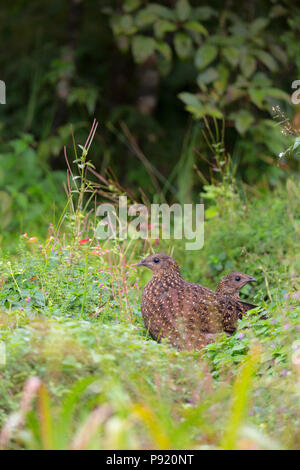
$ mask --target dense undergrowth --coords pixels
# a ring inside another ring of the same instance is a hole
[[[205,188],[210,200],[210,217],[205,224],[205,242],[203,250],[192,252],[184,250],[184,241],[98,241],[83,234],[57,233],[50,226],[49,235],[44,241],[27,234],[21,236],[15,256],[7,258],[3,251],[0,263],[0,339],[6,350],[6,363],[0,366],[0,418],[2,429],[0,444],[6,448],[148,448],[171,449],[194,448],[300,448],[299,382],[300,312],[299,302],[300,240],[299,186],[297,181],[289,180],[273,192],[258,195],[246,189],[243,199],[234,191],[222,186]],[[231,337],[220,336],[219,340],[201,352],[179,352],[164,343],[158,344],[149,338],[141,320],[140,305],[141,291],[151,272],[138,271],[134,264],[150,251],[167,252],[177,259],[187,280],[198,282],[213,288],[225,273],[238,270],[255,276],[258,281],[256,287],[245,288],[242,295],[268,311],[268,319],[263,320],[253,313],[241,321],[237,333]]]
[[[6,47],[0,58],[0,449],[300,449],[300,384],[300,190],[299,37],[300,11],[295,2],[202,2],[178,0],[157,3],[152,0],[122,0],[105,2],[1,1],[0,10]],[[137,261],[153,252],[166,252],[178,260],[185,279],[215,288],[221,277],[231,271],[241,271],[257,278],[257,284],[244,287],[241,296],[259,307],[239,322],[238,331],[231,338],[223,335],[201,352],[179,352],[164,342],[158,344],[149,337],[141,319],[141,292],[152,273],[136,268]],[[186,251],[185,240],[136,239],[102,241],[95,238],[96,204],[108,200],[118,204],[118,197],[126,195],[129,203],[205,203],[205,242],[202,250]],[[95,120],[85,145],[77,147],[74,139],[83,142],[93,116]],[[86,158],[94,138],[95,142],[90,163]],[[65,149],[73,138],[73,156]],[[101,132],[96,134],[97,120],[101,123]],[[266,311],[266,320],[259,316],[260,310]]]

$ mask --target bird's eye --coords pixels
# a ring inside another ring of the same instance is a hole
[[[241,277],[240,276],[236,276],[235,279],[236,281],[240,281],[241,279]]]
[[[153,259],[154,263],[159,263],[160,261],[160,259],[156,257],[156,258]]]

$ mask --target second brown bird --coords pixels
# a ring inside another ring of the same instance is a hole
[[[188,282],[182,278],[178,264],[174,259],[164,254],[156,254],[148,256],[138,264],[150,268],[153,273],[153,277],[144,288],[142,296],[142,314],[146,327],[153,339],[159,341],[162,337],[167,337],[170,343],[179,349],[199,349],[213,341],[216,335],[222,331],[231,334],[235,332],[238,320],[249,308],[239,300],[230,296],[215,292],[201,285]]]

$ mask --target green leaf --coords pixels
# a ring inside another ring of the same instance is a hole
[[[113,15],[111,19],[111,26],[114,34],[117,36],[121,34],[129,35],[134,34],[137,30],[137,28],[134,23],[133,19],[131,15]]]
[[[203,20],[207,20],[211,18],[212,16],[216,16],[219,14],[213,8],[206,6],[202,6],[204,7],[196,7],[194,10],[194,14],[193,16],[197,19]]]
[[[189,4],[188,0],[177,0],[176,5],[176,11],[177,17],[180,21],[184,21],[189,17],[191,10],[190,4]]]
[[[205,114],[216,118],[218,119],[222,119],[223,117],[223,116],[222,112],[218,109],[211,105],[205,105]]]
[[[178,95],[181,100],[186,104],[186,110],[192,114],[194,118],[199,119],[206,115],[212,116],[221,119],[223,116],[220,110],[211,105],[207,104],[203,104],[199,95],[195,95],[187,92],[183,92]]]
[[[156,42],[153,38],[140,35],[137,35],[133,38],[132,43],[132,52],[135,59],[137,63],[143,63],[155,50],[156,46]]]
[[[238,342],[240,343],[236,343],[233,347],[232,350],[233,354],[235,352],[239,352],[246,351],[247,347],[246,345],[241,342]]]
[[[197,95],[186,92],[181,92],[178,96],[186,105],[193,106],[198,106],[199,102],[200,102],[198,97],[197,96]]]
[[[226,103],[230,103],[240,99],[242,97],[246,95],[246,92],[242,89],[233,85],[231,86],[229,86],[226,91]]]
[[[168,61],[171,61],[172,57],[172,50],[170,46],[165,42],[161,41],[157,41],[156,44],[156,50],[161,53],[164,58]]]
[[[214,87],[216,91],[220,94],[226,89],[228,82],[229,75],[229,71],[227,67],[221,63],[222,64],[219,64],[217,68],[218,74],[218,78],[214,83]]]
[[[175,31],[177,29],[175,24],[167,20],[162,19],[158,19],[154,24],[154,33],[157,38],[162,39],[166,33]]]
[[[136,9],[141,4],[141,0],[125,0],[123,5],[124,11],[128,13]]]
[[[251,35],[256,35],[266,28],[266,27],[269,23],[269,19],[267,18],[258,18],[255,20],[250,24],[249,31]]]
[[[288,62],[288,56],[287,54],[279,45],[275,44],[270,44],[269,46],[272,54],[275,58],[283,64],[286,65]]]
[[[222,49],[222,53],[228,63],[234,67],[238,64],[239,61],[240,51],[238,48],[232,47],[226,47]]]
[[[271,71],[273,72],[277,70],[278,67],[277,63],[271,55],[265,51],[256,50],[254,53],[259,60]]]
[[[148,10],[153,13],[156,17],[162,18],[170,20],[176,20],[176,19],[174,11],[167,7],[159,4],[154,3],[150,3],[146,8]]]
[[[263,109],[263,102],[266,96],[265,91],[261,89],[251,88],[247,91],[249,91],[249,93],[251,100],[258,108]]]
[[[208,84],[217,79],[219,75],[216,69],[209,67],[203,72],[198,75],[197,79],[197,83],[200,87],[203,84]]]
[[[67,99],[68,104],[72,105],[73,104],[77,102],[79,104],[87,107],[89,114],[93,114],[94,112],[99,92],[98,89],[90,87],[80,87],[76,88],[73,88],[70,93]]]
[[[272,82],[271,81],[267,76],[267,75],[261,72],[257,72],[252,79],[252,85],[254,86],[263,88],[264,87],[268,87],[270,86]]]
[[[206,36],[208,35],[208,32],[206,28],[200,23],[196,21],[190,21],[186,23],[185,22],[184,27],[187,29],[194,32],[197,32]]]
[[[229,117],[235,121],[235,126],[238,131],[240,134],[244,134],[249,128],[253,122],[254,121],[254,117],[249,112],[245,110],[242,110],[234,114],[233,112]]]
[[[248,78],[255,72],[256,66],[256,62],[255,58],[246,53],[245,52],[242,56],[240,63],[240,67],[243,74],[246,78]]]
[[[185,109],[191,113],[196,119],[198,118],[202,118],[205,114],[205,107],[204,107],[199,98],[198,100],[196,96],[193,97],[196,99],[192,100],[187,100],[191,103],[186,103],[186,105]],[[182,95],[185,93],[180,93],[178,97],[184,101],[186,100],[182,99]]]
[[[130,35],[134,34],[137,30],[137,29],[134,23],[133,18],[132,16],[127,14],[128,15],[122,15],[120,19],[120,26],[121,32],[126,33],[124,34]]]
[[[136,23],[141,27],[149,25],[155,22],[158,18],[158,16],[156,12],[148,6],[148,7],[145,8],[139,11],[136,16]]]
[[[216,206],[213,206],[209,207],[209,208],[205,210],[205,217],[206,219],[210,219],[216,216],[217,214],[218,216],[218,210]]]
[[[190,37],[190,36],[185,33],[181,32],[180,32],[175,35],[174,44],[175,49],[177,54],[181,59],[185,59],[191,56],[192,50],[192,41]]]
[[[289,94],[288,94],[282,90],[275,88],[266,88],[264,91],[266,96],[268,96],[276,98],[281,99],[290,103],[290,98]]]
[[[216,58],[218,51],[217,47],[212,45],[206,44],[199,48],[195,56],[195,63],[196,67],[200,70],[204,68],[209,64]]]

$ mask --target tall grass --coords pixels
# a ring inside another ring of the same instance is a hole
[[[185,252],[183,240],[108,240],[99,242],[95,236],[95,197],[115,201],[124,191],[111,174],[102,176],[89,164],[88,155],[96,126],[95,122],[86,144],[74,149],[75,170],[69,155],[65,152],[68,169],[67,204],[58,222],[49,228],[48,237],[42,241],[28,235],[20,239],[18,259],[2,257],[0,265],[0,340],[5,343],[7,362],[0,366],[0,447],[9,449],[208,449],[299,448],[299,398],[298,394],[299,368],[293,361],[299,330],[299,229],[298,184],[292,180],[258,199],[245,188],[246,198],[241,200],[230,171],[230,159],[226,160],[221,146],[212,147],[223,169],[216,182],[208,181],[204,192],[210,202],[210,212],[205,228],[205,246],[201,252]],[[267,310],[269,318],[247,317],[240,322],[238,332],[231,337],[224,336],[201,352],[179,352],[163,342],[159,344],[149,338],[141,320],[140,307],[141,290],[150,274],[136,271],[135,265],[140,256],[154,250],[172,252],[182,266],[184,278],[215,288],[220,277],[232,270],[246,271],[259,279],[255,291],[246,291],[245,295]]]

